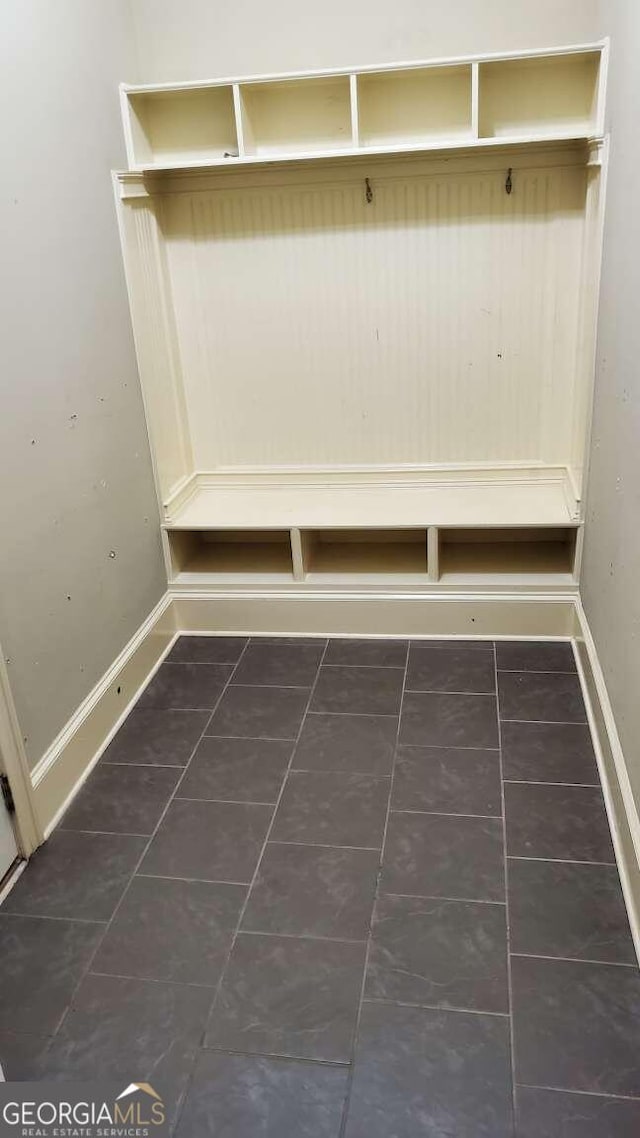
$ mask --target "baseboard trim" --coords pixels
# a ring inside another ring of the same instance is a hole
[[[176,637],[175,614],[171,596],[166,593],[116,659],[75,712],[31,772],[34,805],[45,839],[49,836],[67,807],[86,779],[155,670],[159,665]]]
[[[575,601],[578,627],[574,641],[577,664],[582,683],[590,728],[594,743],[616,857],[636,952],[640,963],[640,817],[629,777],[628,770],[595,644],[581,600]]]
[[[350,593],[322,590],[305,593],[283,592],[250,593],[230,590],[218,593],[172,593],[177,626],[181,631],[195,633],[218,632],[243,634],[302,635],[324,634],[338,636],[360,635],[494,637],[571,637],[575,635],[575,595],[474,594]]]

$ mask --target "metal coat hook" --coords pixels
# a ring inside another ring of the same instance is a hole
[[[513,186],[512,179],[512,168],[508,168],[507,175],[505,183],[505,190],[508,195],[510,195],[512,191]]]
[[[365,196],[367,204],[371,204],[373,200],[373,190],[370,183],[370,179],[367,177],[365,180]]]

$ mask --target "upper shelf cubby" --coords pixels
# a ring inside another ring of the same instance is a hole
[[[241,111],[240,115],[244,154],[248,156],[268,157],[282,155],[331,151],[353,146],[353,134],[349,75],[305,79],[241,84],[239,90]]]
[[[239,152],[234,107],[233,89],[231,85],[129,93],[128,99],[131,142],[136,165],[160,168],[206,164],[232,156],[237,157]]]
[[[596,133],[598,105],[599,50],[571,54],[481,63],[479,70],[479,138],[498,138],[527,137],[582,136]]]
[[[307,158],[481,147],[559,139],[584,139],[602,134],[605,43],[502,57],[490,56],[346,70],[340,73],[317,73],[222,80],[209,83],[121,87],[123,120],[130,169],[140,171],[200,166],[230,166]]]
[[[429,67],[367,73],[358,76],[358,114],[360,143],[364,146],[414,147],[422,143],[429,144],[445,139],[472,139],[472,65],[453,66]]]

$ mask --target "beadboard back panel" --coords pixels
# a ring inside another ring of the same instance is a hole
[[[511,194],[505,190],[506,170],[395,173],[388,168],[365,181],[361,169],[333,181],[330,169],[303,183],[285,176],[263,183],[164,194],[155,201],[164,243],[194,469],[421,464],[570,463],[577,373],[577,357],[587,174],[583,164],[554,162],[513,170]]]

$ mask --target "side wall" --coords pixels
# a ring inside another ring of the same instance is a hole
[[[125,165],[116,85],[136,73],[129,5],[121,0],[5,0],[0,9],[0,85],[4,138],[0,241],[3,269],[0,465],[3,493],[3,524],[0,539],[0,638],[31,767],[37,762],[161,597],[165,587],[150,459],[134,351],[109,169]]]
[[[640,7],[635,0],[608,0],[603,6],[603,31],[612,36],[608,101],[611,136],[597,354],[597,372],[582,583],[583,601],[610,698],[634,796],[640,809],[640,452],[640,323],[638,319],[638,297],[640,293],[640,220],[635,204],[640,194],[640,158],[637,147],[637,126],[640,115],[640,73],[636,62],[640,43]]]
[[[273,0],[269,5],[253,0],[140,0],[131,0],[136,28],[141,82],[175,81],[220,76],[361,65],[479,52],[496,52],[587,41],[597,38],[598,0],[490,0],[396,0],[390,4],[387,0],[328,0],[314,5],[296,0]]]

